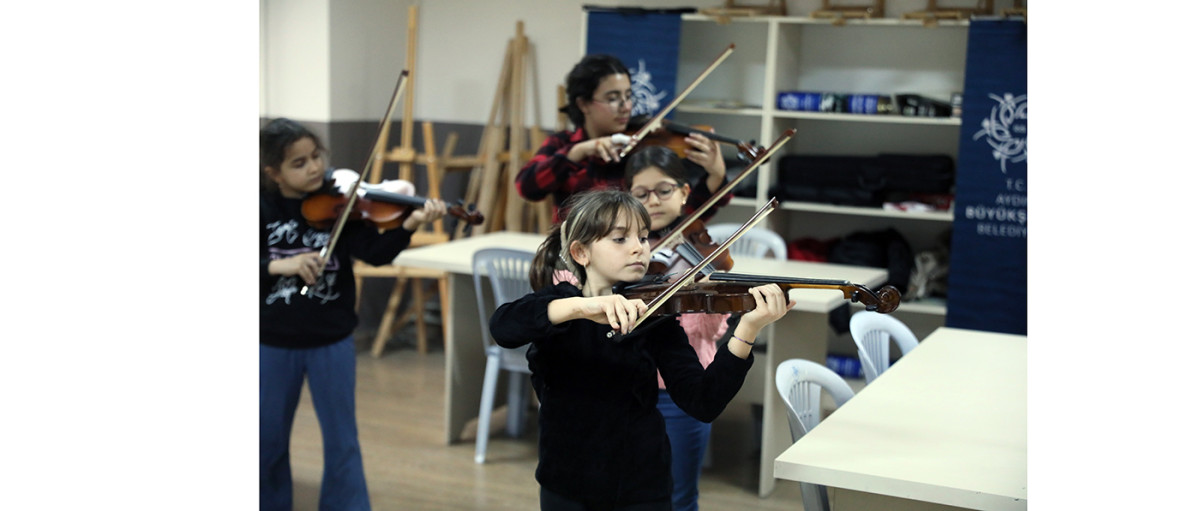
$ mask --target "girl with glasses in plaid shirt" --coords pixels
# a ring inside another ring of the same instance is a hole
[[[516,189],[525,200],[537,202],[553,195],[555,207],[554,221],[560,221],[566,216],[563,207],[572,195],[589,190],[604,189],[622,189],[625,163],[618,160],[618,154],[630,138],[622,133],[629,129],[633,114],[635,98],[630,72],[619,59],[606,55],[587,55],[566,76],[567,104],[559,110],[567,114],[575,128],[551,134],[532,158],[516,175]],[[716,142],[701,135],[691,133],[686,140],[691,149],[686,154],[686,159],[703,169],[704,177],[693,184],[693,189],[686,206],[689,212],[703,203],[725,183],[726,171],[724,159]],[[727,195],[718,205],[727,204],[732,195]],[[715,212],[711,210],[700,219],[707,219]]]

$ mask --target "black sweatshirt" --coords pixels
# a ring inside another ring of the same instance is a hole
[[[302,200],[285,198],[278,191],[262,192],[260,199],[260,344],[287,348],[309,348],[332,344],[350,335],[358,324],[355,309],[356,292],[351,256],[373,265],[389,264],[410,242],[413,232],[398,228],[380,233],[373,225],[355,221],[347,222],[334,248],[334,253],[322,274],[306,295],[300,293],[304,283],[298,275],[286,276],[268,274],[269,261],[318,250],[327,244],[331,234],[328,230],[318,230],[308,225],[301,212]]]
[[[535,478],[548,490],[581,501],[604,506],[666,500],[671,497],[670,450],[662,416],[657,410],[658,388],[656,370],[661,372],[671,397],[687,414],[707,423],[715,419],[739,390],[754,359],[741,359],[721,348],[707,370],[701,365],[681,326],[672,318],[642,325],[619,344],[605,337],[612,327],[581,319],[553,325],[548,320],[548,304],[555,299],[582,296],[579,288],[563,282],[499,307],[489,322],[492,335],[501,346],[515,348],[533,342],[527,354],[534,386],[541,403],[539,414],[539,463]]]

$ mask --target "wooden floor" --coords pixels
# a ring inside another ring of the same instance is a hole
[[[504,407],[495,412],[486,465],[474,464],[474,421],[463,441],[449,446],[443,443],[445,355],[439,350],[421,356],[411,348],[390,347],[379,360],[359,351],[357,398],[360,440],[372,506],[375,511],[408,510],[536,510],[538,486],[533,476],[537,461],[535,418],[531,417],[525,438],[511,439],[503,433]],[[765,499],[757,497],[757,458],[751,412],[747,406],[730,406],[712,428],[712,468],[706,468],[701,478],[700,505],[701,510],[802,510],[798,485],[781,480],[773,494]],[[322,467],[320,430],[306,388],[295,421],[291,449],[296,511],[316,510]]]

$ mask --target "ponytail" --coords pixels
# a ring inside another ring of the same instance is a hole
[[[560,269],[566,269],[563,261],[561,235],[561,223],[552,226],[549,234],[539,247],[536,252],[530,268],[529,277],[532,289],[537,290],[553,284],[553,278],[556,271]]]

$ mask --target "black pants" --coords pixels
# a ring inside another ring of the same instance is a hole
[[[542,487],[540,491],[540,501],[541,511],[672,511],[672,505],[669,499],[656,502],[650,502],[613,506],[605,506],[573,500],[550,491]]]

